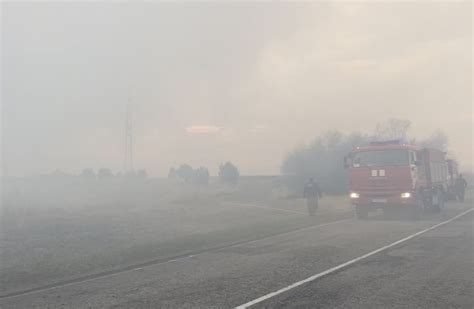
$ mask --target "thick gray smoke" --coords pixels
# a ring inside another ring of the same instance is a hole
[[[376,123],[392,117],[411,120],[413,133],[422,139],[440,127],[449,136],[452,150],[466,168],[471,166],[472,125],[471,3],[467,2],[445,3],[280,3],[191,4],[187,3],[13,3],[2,3],[2,101],[3,153],[8,174],[17,175],[49,172],[57,168],[76,173],[87,167],[121,169],[123,160],[125,105],[130,101],[134,106],[134,146],[137,165],[147,169],[151,175],[165,175],[170,167],[187,161],[194,166],[209,166],[211,174],[216,174],[219,163],[231,160],[239,165],[243,174],[276,174],[287,151],[330,129],[347,133],[357,130],[368,132]]]

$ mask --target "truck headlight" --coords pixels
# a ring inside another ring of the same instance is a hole
[[[356,199],[360,197],[360,194],[355,192],[351,192],[350,194],[350,198],[352,199]]]
[[[401,198],[405,198],[403,199],[410,198],[411,197],[411,193],[409,192],[403,192],[405,193],[401,193]]]

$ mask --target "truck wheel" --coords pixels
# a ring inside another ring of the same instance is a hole
[[[364,220],[368,219],[368,208],[360,205],[356,205],[355,212],[356,213],[356,217],[360,220]]]

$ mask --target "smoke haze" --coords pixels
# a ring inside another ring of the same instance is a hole
[[[472,4],[468,2],[418,2],[392,3],[150,3],[75,2],[71,3],[2,3],[2,147],[4,166],[10,176],[49,172],[57,168],[76,173],[85,168],[108,167],[118,171],[123,167],[125,106],[129,101],[133,106],[135,166],[146,168],[150,175],[164,176],[170,167],[186,162],[194,166],[208,166],[214,175],[219,163],[230,160],[238,165],[242,174],[278,174],[283,157],[294,147],[328,130],[371,132],[377,122],[390,118],[409,119],[413,124],[410,134],[421,139],[437,129],[445,130],[450,139],[450,149],[464,168],[472,168]]]

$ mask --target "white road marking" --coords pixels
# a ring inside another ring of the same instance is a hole
[[[334,267],[312,276],[283,288],[271,293],[265,295],[246,303],[236,307],[236,309],[244,309],[264,301],[302,285],[320,278],[334,272],[353,264],[359,261],[364,259],[400,244],[416,237],[430,231],[447,224],[473,211],[474,211],[474,208],[472,208],[460,214],[455,216],[450,219],[437,224],[418,232],[399,240],[380,248],[361,256]]]
[[[303,212],[291,210],[279,208],[264,206],[254,204],[244,203],[240,203],[228,202],[224,204],[235,206],[245,207],[254,208],[267,209],[284,212],[291,213],[293,213],[301,215],[307,215],[307,213],[305,212]]]

